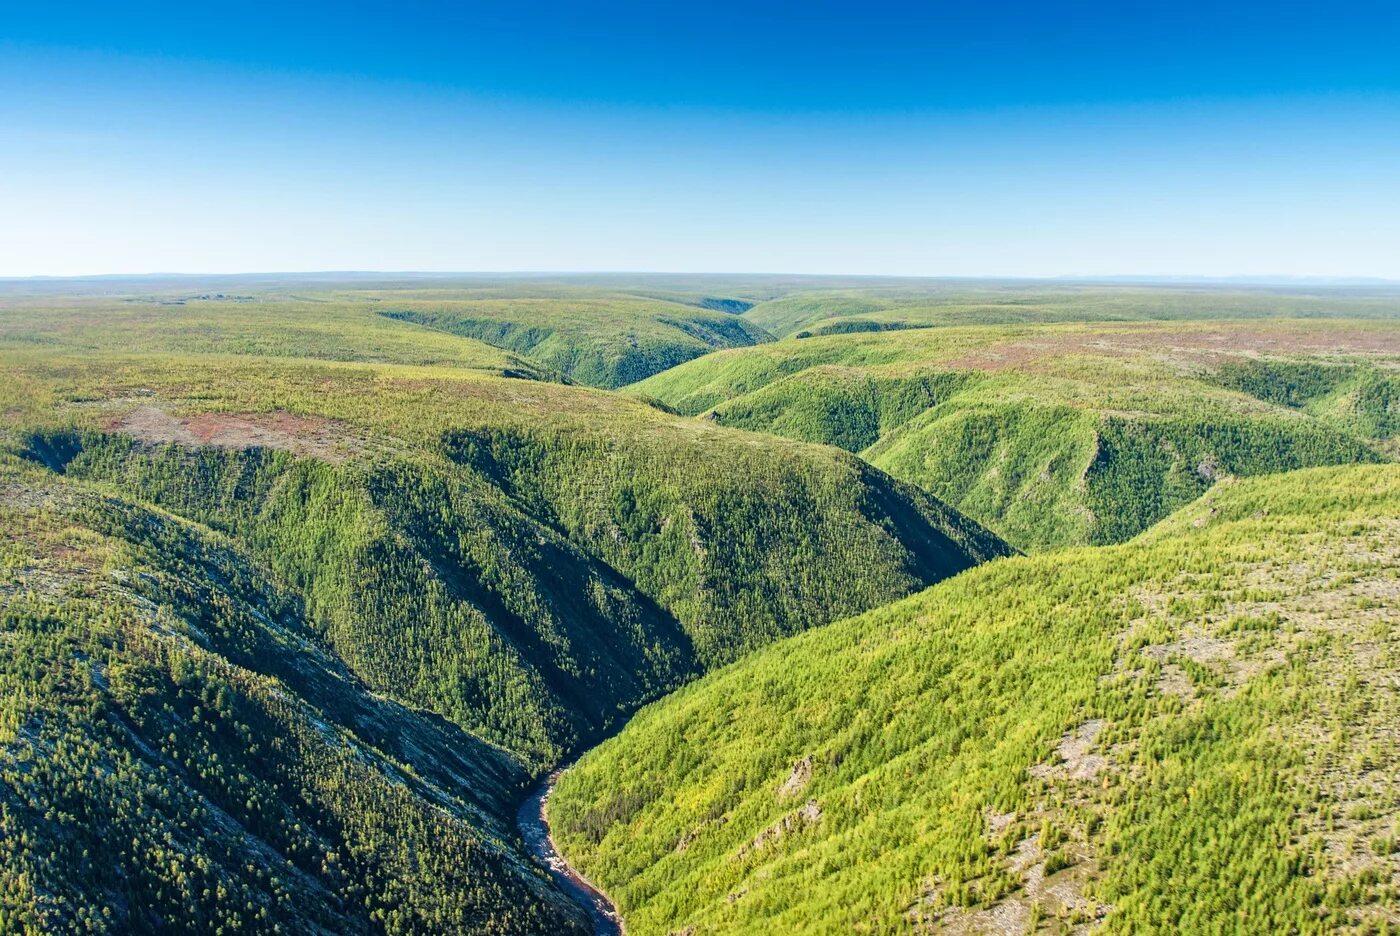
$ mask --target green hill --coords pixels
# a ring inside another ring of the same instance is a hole
[[[1062,931],[1090,925],[1103,932],[1380,932],[1392,925],[1400,868],[1400,793],[1393,727],[1397,719],[1400,469],[1376,466],[1321,469],[1222,484],[1184,511],[1127,544],[992,562],[904,601],[771,646],[648,707],[564,776],[551,801],[552,824],[566,854],[617,901],[632,934]]]
[[[1010,548],[924,493],[836,450],[704,424],[627,397],[543,380],[480,343],[328,304],[324,321],[310,305],[282,332],[270,312],[225,320],[218,299],[161,312],[91,313],[0,335],[0,465],[6,526],[25,531],[5,558],[0,593],[7,687],[0,760],[7,859],[0,877],[0,927],[137,929],[192,923],[268,930],[570,932],[579,914],[517,849],[510,821],[528,782],[645,702],[777,638],[894,600]],[[373,363],[386,348],[409,363]]]
[[[1395,451],[1400,403],[1400,330],[1393,322],[1272,322],[1265,330],[1250,322],[942,328],[800,339],[708,356],[642,382],[634,391],[717,423],[841,446],[898,477],[919,485],[1024,549],[1123,541],[1188,502],[1223,475],[1249,475],[1315,465],[1375,461]]]
[[[945,326],[1035,324],[1062,322],[1102,322],[1314,318],[1394,318],[1400,314],[1400,293],[1393,286],[1353,287],[1301,286],[1243,286],[1204,284],[1117,285],[1109,283],[1078,284],[1035,281],[914,280],[896,284],[874,280],[858,288],[800,287],[752,307],[744,316],[776,336],[837,334]]]
[[[372,694],[323,643],[298,594],[280,584],[276,573],[225,536],[137,503],[8,459],[0,464],[0,695],[0,932],[260,931],[265,932],[588,932],[576,907],[556,893],[514,844],[507,817],[531,776],[517,759],[443,720]]]
[[[178,289],[171,283],[153,283],[150,291],[42,291],[13,294],[0,290],[0,346],[104,350],[119,335],[122,348],[200,354],[215,353],[451,366],[522,377],[565,380],[612,389],[712,351],[771,341],[772,335],[738,315],[752,303],[740,298],[644,289],[634,294],[574,283],[556,284],[507,279],[491,287],[413,283],[412,287],[384,288],[377,284],[331,283],[227,286],[230,292]]]
[[[447,302],[409,302],[401,300],[386,303],[382,315],[471,338],[526,355],[582,384],[610,388],[626,385],[717,349],[747,346],[773,340],[762,328],[727,310],[723,300],[710,300],[719,310],[623,296],[595,298],[482,300]]]

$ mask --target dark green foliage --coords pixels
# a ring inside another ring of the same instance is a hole
[[[1381,457],[1361,443],[1317,425],[1235,420],[1201,421],[1174,419],[1134,422],[1110,417],[1098,430],[1098,449],[1085,477],[1088,504],[1097,519],[1094,542],[1117,542],[1129,538],[1200,495],[1223,474],[1245,476],[1281,472],[1312,465],[1376,462]]]
[[[518,751],[542,767],[605,726],[627,708],[679,683],[693,664],[688,641],[671,618],[622,578],[519,510],[490,485],[435,458],[389,459],[337,466],[266,450],[142,448],[128,438],[90,434],[68,467],[71,476],[105,480],[242,539],[304,595],[309,616],[341,657],[371,686],[435,711]]]
[[[618,297],[610,300],[582,299],[570,302],[497,302],[438,305],[429,304],[382,310],[384,316],[480,341],[523,354],[583,384],[611,388],[627,385],[716,349],[745,346],[772,339],[758,326],[730,313],[748,308],[741,302],[733,308],[715,308],[704,303],[732,303],[736,300],[702,300],[698,307]]]
[[[798,439],[835,445],[857,453],[874,444],[882,435],[951,396],[970,382],[967,375],[948,373],[930,373],[907,376],[876,376],[835,367],[817,367],[771,383],[755,392],[715,408],[715,419],[724,425],[763,430]]]
[[[1213,373],[1212,378],[1216,383],[1248,394],[1264,401],[1290,407],[1299,408],[1334,391],[1341,383],[1349,379],[1358,369],[1354,366],[1315,363],[1304,361],[1274,360],[1253,358],[1237,362],[1228,362]]]
[[[510,845],[502,822],[530,775],[502,751],[442,721],[369,695],[316,638],[295,597],[276,586],[274,575],[221,537],[134,504],[65,485],[45,491],[67,506],[39,513],[0,507],[11,534],[0,614],[0,710],[0,930],[57,932],[177,930],[275,932],[584,932],[579,916]],[[54,537],[68,542],[67,553],[50,552]]]
[[[810,449],[769,446],[733,451],[722,461],[696,446],[693,460],[680,459],[674,446],[635,439],[627,446],[605,437],[495,430],[451,433],[444,442],[447,453],[491,478],[516,500],[628,577],[639,589],[676,615],[703,666],[728,662],[747,650],[862,607],[874,606],[919,583],[937,580],[1007,550],[999,540],[911,487],[898,485],[851,457],[812,459]],[[750,479],[746,486],[735,485],[736,474]]]

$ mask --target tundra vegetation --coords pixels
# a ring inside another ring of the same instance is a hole
[[[204,931],[586,933],[587,919],[523,850],[511,821],[530,785],[556,765],[622,728],[564,776],[550,811],[563,851],[617,900],[631,933],[920,931],[1089,927],[1157,930],[1176,918],[1201,931],[1388,927],[1395,898],[1394,615],[1399,295],[1380,290],[1221,290],[775,277],[477,277],[24,281],[0,284],[0,912],[0,932],[200,930]]]

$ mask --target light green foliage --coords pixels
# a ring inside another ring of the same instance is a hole
[[[765,330],[732,313],[626,296],[588,297],[573,299],[529,299],[428,302],[387,301],[381,310],[384,316],[479,340],[526,355],[584,384],[608,388],[629,384],[716,349],[746,346],[773,340]]]
[[[550,804],[555,830],[567,855],[618,901],[632,933],[905,932],[1066,926],[1101,919],[1104,932],[1332,932],[1348,923],[1382,925],[1400,865],[1382,842],[1400,814],[1396,751],[1386,740],[1399,713],[1387,676],[1400,661],[1397,621],[1400,469],[1380,466],[1321,469],[1226,484],[1132,543],[992,562],[902,602],[771,646],[654,704],[564,775]]]
[[[1008,325],[1062,322],[1104,322],[1337,317],[1342,318],[1394,318],[1400,311],[1400,294],[1392,287],[1298,288],[1191,285],[1157,285],[1061,284],[1049,282],[891,281],[870,280],[859,288],[811,286],[756,305],[744,315],[776,336],[836,334],[980,324]]]
[[[1252,322],[922,329],[784,341],[758,348],[715,354],[644,381],[634,390],[688,413],[704,412],[710,421],[845,447],[897,477],[916,483],[1024,549],[1122,541],[1196,497],[1220,476],[1257,474],[1312,465],[1373,461],[1394,450],[1400,407],[1395,374],[1400,358],[1400,330],[1393,322],[1274,322],[1264,334]],[[1275,350],[1265,358],[1252,353],[1261,344]]]

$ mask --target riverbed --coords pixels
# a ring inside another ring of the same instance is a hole
[[[522,804],[517,813],[516,825],[529,853],[546,865],[555,883],[584,909],[592,922],[596,936],[623,936],[624,932],[620,916],[608,898],[565,860],[556,848],[550,835],[546,812],[547,801],[563,769],[555,771],[545,778]]]

